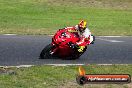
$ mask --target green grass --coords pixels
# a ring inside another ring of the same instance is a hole
[[[35,66],[27,68],[0,68],[0,88],[83,88],[77,84],[75,78],[76,80],[76,76],[78,73],[78,67],[80,66],[50,66],[45,65],[41,66]],[[105,65],[107,66],[101,65],[86,65],[88,66],[83,66],[86,71],[87,74],[128,74],[132,75],[132,65]],[[99,84],[94,85],[90,84],[88,85],[84,85],[83,87],[94,88],[129,88],[130,85],[131,87],[131,84],[103,84],[97,85]]]
[[[92,0],[94,1],[80,0],[75,1],[73,0],[67,0],[65,1],[59,0],[12,0],[0,0],[0,34],[12,33],[19,34],[30,34],[34,35],[49,34],[53,34],[60,28],[62,28],[68,26],[73,26],[77,24],[81,19],[86,19],[88,22],[89,27],[94,35],[132,35],[132,1],[130,0],[115,0],[117,1],[111,0],[106,1],[104,0]]]

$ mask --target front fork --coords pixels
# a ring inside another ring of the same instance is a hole
[[[56,45],[52,43],[52,47],[53,46],[50,52],[51,55],[55,55],[58,49]]]

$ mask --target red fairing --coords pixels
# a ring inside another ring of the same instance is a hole
[[[88,37],[87,39],[83,37],[81,39],[79,35],[78,36],[78,31],[74,28],[76,27],[66,27],[66,28],[58,30],[52,39],[52,43],[56,48],[52,51],[54,51],[58,54],[59,54],[60,57],[65,57],[70,56],[73,52],[73,50],[69,47],[68,43],[71,42],[80,46],[87,46],[89,43]]]
[[[77,35],[73,33],[68,32],[68,30],[66,29],[60,29],[60,30],[56,32],[56,33],[52,39],[52,44],[56,46],[56,50],[57,54],[59,54],[60,57],[64,57],[68,56],[73,52],[71,48],[69,47],[68,43],[72,41],[72,43],[77,43],[75,42],[79,41],[79,39],[78,35]]]
[[[77,45],[82,46],[86,46],[90,44],[90,40],[89,42],[90,38],[90,35],[88,38],[82,37],[79,36],[77,30],[76,29],[73,25],[73,27],[66,27],[65,30],[70,31],[75,31],[77,32],[72,32],[75,33],[76,33],[80,39],[78,40],[80,41],[76,42]]]

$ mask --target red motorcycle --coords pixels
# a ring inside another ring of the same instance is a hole
[[[84,52],[78,52],[78,46],[75,45],[76,42],[80,40],[79,35],[76,33],[74,33],[68,32],[62,29],[61,29],[57,31],[55,35],[54,35],[52,39],[52,43],[47,45],[42,51],[40,55],[40,58],[38,59],[44,59],[53,58],[57,57],[65,59],[76,59],[78,58],[86,51],[87,47],[86,45],[83,51]],[[95,39],[95,37],[93,36],[90,37],[93,38],[93,42],[90,43],[93,44]]]

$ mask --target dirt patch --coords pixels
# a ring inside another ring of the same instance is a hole
[[[0,70],[0,74],[5,74],[12,75],[16,75],[16,71],[12,69],[8,68],[5,68],[1,67]]]

